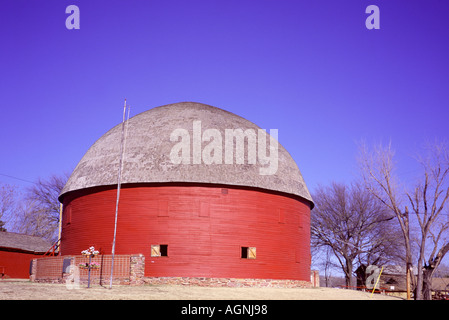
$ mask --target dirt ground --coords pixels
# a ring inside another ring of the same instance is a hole
[[[401,300],[395,297],[377,294],[370,297],[371,293],[358,291],[328,288],[312,288],[308,289],[294,288],[218,288],[191,286],[163,285],[125,286],[114,286],[110,289],[96,285],[90,288],[83,286],[78,289],[69,289],[63,284],[46,284],[20,280],[12,280],[4,281],[0,280],[0,300],[371,300]]]

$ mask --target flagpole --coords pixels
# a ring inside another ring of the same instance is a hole
[[[114,234],[113,238],[112,249],[111,270],[109,290],[112,288],[113,276],[115,249],[116,240],[117,224],[118,210],[120,193],[121,181],[122,166],[124,153],[125,135],[125,118],[127,106],[125,98],[123,111],[122,130],[121,134],[120,157],[118,173],[117,190],[116,206],[115,213]],[[128,119],[129,117],[129,110],[128,112]]]

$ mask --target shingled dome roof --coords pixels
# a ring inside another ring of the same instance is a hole
[[[253,187],[277,191],[299,196],[312,202],[311,197],[301,174],[295,162],[287,151],[279,143],[278,150],[278,167],[276,173],[271,175],[263,175],[259,174],[260,163],[248,164],[247,159],[247,149],[245,148],[245,164],[238,164],[234,162],[230,164],[218,164],[193,164],[193,160],[188,164],[174,164],[170,156],[170,152],[177,141],[170,141],[170,135],[176,129],[186,129],[190,134],[191,146],[193,142],[193,121],[201,121],[202,132],[208,129],[219,129],[223,138],[223,147],[225,143],[225,129],[253,129],[257,135],[259,127],[246,119],[221,109],[203,104],[190,102],[182,102],[154,108],[130,118],[128,123],[121,183],[173,183],[177,182],[188,183],[207,183],[236,186]],[[60,200],[69,192],[92,187],[103,186],[112,186],[117,184],[117,175],[120,156],[121,123],[100,137],[89,149],[74,170],[60,195]],[[202,148],[209,143],[203,141]],[[189,148],[192,155],[194,148]],[[269,138],[266,145],[269,146]]]

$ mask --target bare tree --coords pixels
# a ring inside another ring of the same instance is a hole
[[[410,216],[407,206],[403,207],[400,195],[398,183],[393,172],[395,168],[393,161],[394,152],[391,148],[391,142],[387,147],[377,146],[370,152],[365,144],[360,145],[360,153],[359,162],[361,167],[361,171],[367,188],[376,198],[394,213],[400,226],[404,240],[405,252],[405,261],[408,293],[410,292],[412,263],[412,248],[410,238]],[[410,299],[409,294],[406,298]]]
[[[449,276],[449,265],[441,263],[438,268],[437,267],[434,273],[434,276],[441,278],[448,278]],[[448,286],[449,288],[449,283]]]
[[[40,179],[31,187],[27,189],[23,200],[17,211],[18,216],[15,226],[16,230],[22,233],[41,236],[51,241],[56,241],[59,222],[59,214],[60,206],[58,197],[68,178],[67,174],[62,175],[51,175],[47,180]]]
[[[316,205],[311,214],[312,247],[328,246],[336,257],[345,275],[346,285],[350,286],[355,261],[369,261],[369,263],[379,263],[391,256],[391,252],[396,243],[392,237],[395,233],[386,233],[383,224],[395,217],[381,205],[359,184],[355,183],[348,187],[342,184],[334,183],[328,187],[318,187],[313,196]]]
[[[332,286],[332,272],[335,270],[341,269],[340,265],[335,261],[335,257],[330,247],[328,246],[323,246],[319,247],[313,246],[311,248],[312,252],[312,256],[313,264],[320,270],[324,272],[324,282],[322,282],[320,276],[320,284],[324,284],[325,287],[329,287]]]
[[[15,209],[16,203],[17,187],[7,184],[1,184],[0,187],[0,231],[6,231],[5,223],[10,222],[13,217]]]
[[[438,143],[429,146],[428,155],[420,160],[424,170],[424,174],[423,181],[417,184],[413,191],[406,194],[409,201],[418,221],[421,233],[421,237],[419,245],[417,289],[418,298],[421,291],[424,300],[431,300],[431,285],[433,274],[443,258],[449,250],[449,237],[447,231],[449,227],[449,221],[447,217],[443,217],[442,213],[448,213],[447,206],[449,195],[449,151],[446,145]],[[427,239],[431,240],[430,248],[427,245]]]
[[[412,192],[407,192],[404,187],[401,191],[394,173],[393,152],[390,143],[387,147],[377,146],[370,152],[365,145],[361,145],[361,153],[360,162],[364,179],[367,187],[374,196],[395,213],[403,234],[406,252],[405,256],[407,275],[407,283],[410,284],[410,272],[412,265],[412,249],[410,237],[410,215],[408,206],[404,202],[411,206],[412,211],[415,215],[420,228],[420,232],[417,280],[415,294],[415,299],[430,299],[430,288],[432,275],[449,249],[449,242],[446,231],[449,227],[448,222],[441,219],[441,213],[446,210],[449,197],[449,189],[448,185],[449,175],[449,159],[447,145],[435,143],[430,150],[430,155],[421,162],[424,168],[423,181],[415,186]],[[428,252],[426,244],[430,237],[434,246]],[[423,267],[423,261],[427,262]],[[423,274],[425,280],[423,285]]]
[[[51,241],[54,242],[57,236],[56,231],[58,228],[58,222],[47,213],[43,208],[39,206],[37,202],[29,199],[25,199],[21,201],[21,202],[16,211],[17,216],[14,227],[14,231],[19,233],[37,236],[42,237]]]

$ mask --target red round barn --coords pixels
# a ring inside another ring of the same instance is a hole
[[[126,125],[116,239],[116,254],[130,254],[141,253],[145,255],[145,277],[199,277],[222,278],[286,279],[310,281],[310,213],[313,203],[298,167],[287,151],[271,136],[249,121],[224,110],[198,103],[184,102],[154,108],[130,118]],[[93,245],[104,254],[110,254],[112,249],[122,128],[121,124],[110,130],[94,143],[75,168],[60,196],[63,207],[61,255],[79,255],[81,251]]]

